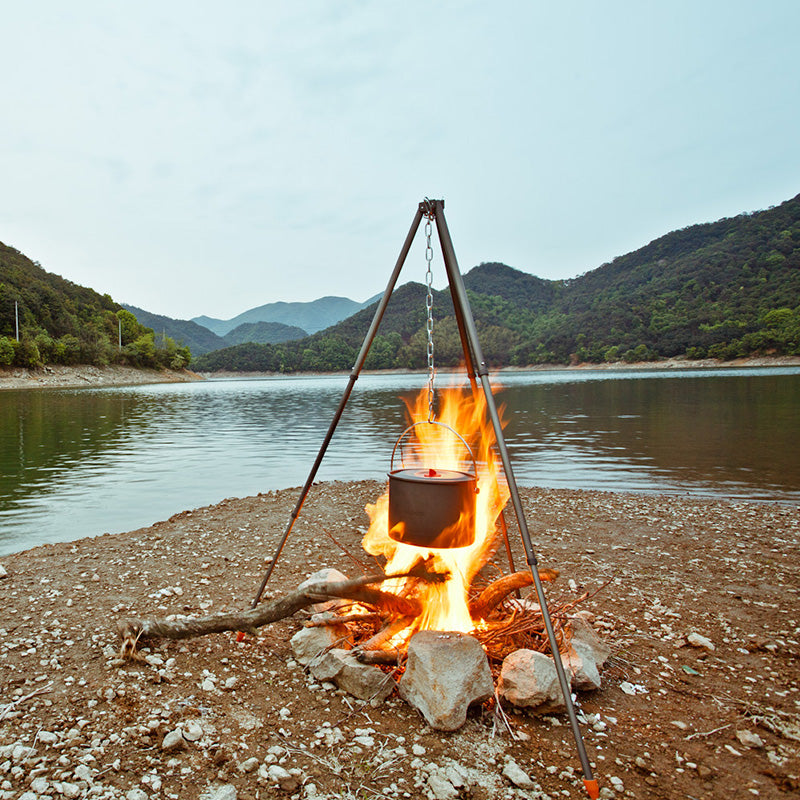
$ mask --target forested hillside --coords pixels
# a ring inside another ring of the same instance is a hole
[[[306,331],[301,328],[276,322],[252,322],[239,325],[222,337],[225,344],[229,346],[246,342],[265,343],[277,343],[301,339],[308,335]]]
[[[106,295],[101,295],[91,289],[77,285],[45,270],[12,247],[0,243],[0,366],[38,367],[48,363],[103,365],[113,363],[144,367],[166,367],[178,369],[188,364],[191,357],[188,347],[179,347],[168,337],[156,337],[152,330],[140,324],[133,315]],[[17,316],[19,321],[19,341],[17,341]]]
[[[772,209],[689,227],[666,235],[633,252],[571,280],[547,281],[498,263],[483,263],[464,277],[484,353],[491,366],[654,360],[669,357],[729,359],[749,355],[800,355],[800,195]],[[375,310],[373,306],[326,330],[302,340],[279,345],[242,345],[212,353],[198,361],[197,369],[266,371],[339,370],[351,368]],[[366,368],[421,368],[426,365],[424,287],[408,283],[395,292],[367,361]],[[459,363],[461,348],[448,291],[434,296],[436,362],[444,367]]]
[[[124,304],[124,308],[132,313],[141,324],[150,328],[159,333],[170,337],[188,347],[194,358],[210,351],[222,348],[234,343],[226,340],[201,325],[189,320],[174,319],[166,316],[154,314],[140,308]]]

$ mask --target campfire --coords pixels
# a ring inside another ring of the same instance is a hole
[[[415,439],[410,453],[403,453],[403,472],[419,474],[422,479],[464,474],[465,459],[476,467],[473,513],[461,513],[458,522],[436,537],[434,547],[404,542],[405,520],[391,521],[390,504],[391,485],[375,502],[365,507],[371,523],[362,543],[365,552],[378,558],[386,575],[404,575],[384,581],[375,605],[343,603],[312,624],[347,624],[351,630],[358,657],[364,662],[396,664],[403,660],[411,636],[422,630],[472,633],[496,663],[520,646],[545,652],[548,646],[539,605],[519,598],[519,590],[533,583],[529,571],[501,574],[492,581],[479,575],[496,551],[501,537],[500,517],[510,495],[493,448],[495,434],[487,420],[484,395],[454,388],[441,391],[438,424],[428,423],[428,400],[424,390],[406,404]],[[549,568],[538,573],[545,580],[554,580],[559,573]],[[402,600],[399,614],[395,597]],[[446,492],[441,496],[449,503],[450,494]],[[424,494],[421,501],[432,499]]]

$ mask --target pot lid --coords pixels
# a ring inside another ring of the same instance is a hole
[[[428,468],[397,469],[389,473],[390,479],[397,479],[405,481],[424,483],[428,484],[433,483],[449,483],[474,482],[476,477],[472,474],[456,470],[447,470]]]

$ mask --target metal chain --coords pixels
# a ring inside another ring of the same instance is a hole
[[[433,318],[432,309],[433,305],[432,270],[433,251],[431,242],[432,224],[432,217],[428,215],[425,225],[426,246],[425,255],[427,264],[426,281],[427,291],[426,300],[427,322],[426,320],[427,343],[428,389],[428,422],[433,422],[435,414],[434,409],[434,379],[435,375],[434,358],[433,327]]]

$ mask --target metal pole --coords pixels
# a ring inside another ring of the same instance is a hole
[[[15,315],[16,337],[16,341],[19,342],[19,330],[18,307],[18,301],[15,300]]]
[[[409,251],[423,215],[424,204],[420,203],[383,296],[378,306],[355,363],[351,371],[347,386],[298,499],[282,537],[277,547],[256,595],[252,603],[252,609],[257,606],[281,554],[336,429],[357,379],[365,361]]]
[[[584,775],[584,785],[591,799],[599,797],[599,787],[593,775],[582,737],[571,693],[571,688],[563,665],[538,568],[537,563],[503,433],[501,423],[489,381],[488,370],[479,343],[477,331],[462,278],[458,267],[452,242],[443,211],[444,203],[440,199],[434,202],[434,210],[441,246],[455,305],[460,306],[471,349],[474,355],[490,418],[495,432],[496,444],[503,466],[517,518],[529,568],[531,572],[551,648],[556,669],[572,731]]]

